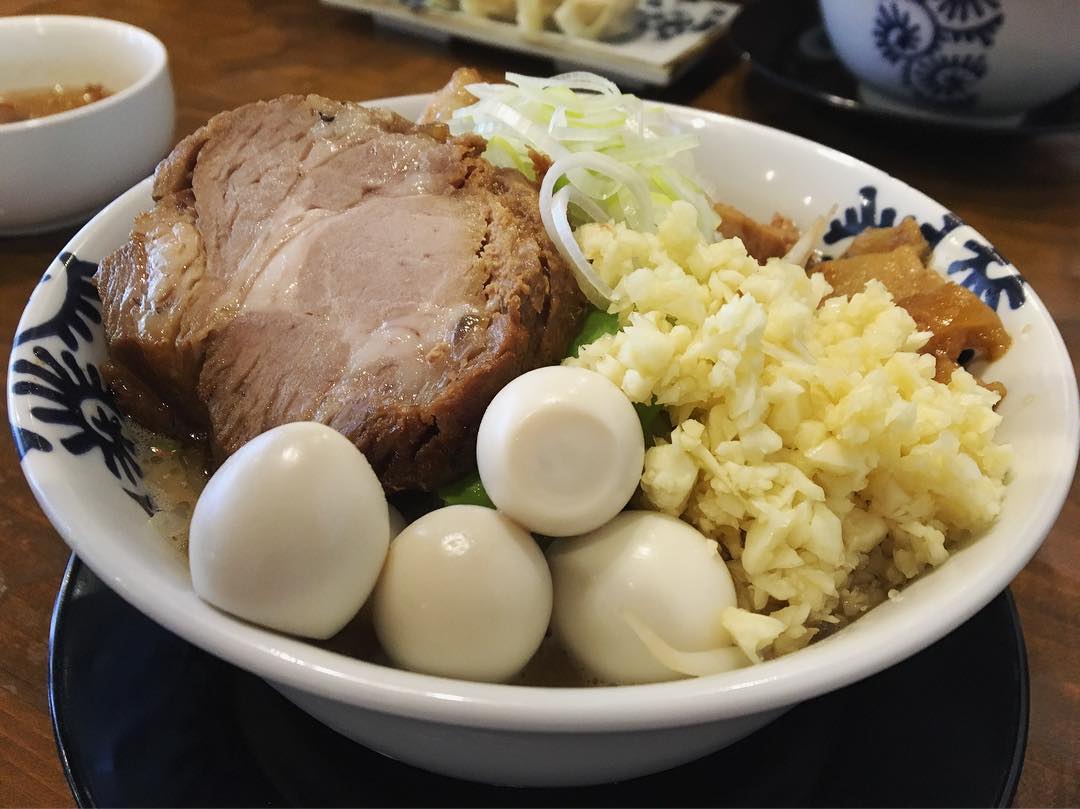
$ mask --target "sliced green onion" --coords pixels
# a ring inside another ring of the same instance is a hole
[[[583,290],[593,304],[606,309],[614,293],[591,268],[574,239],[566,207],[573,205],[576,225],[588,220],[624,222],[634,230],[655,231],[658,215],[678,199],[690,202],[698,212],[698,227],[709,241],[715,240],[719,219],[705,190],[701,189],[691,153],[698,143],[696,134],[681,132],[662,108],[621,92],[615,84],[601,76],[579,71],[546,78],[507,73],[507,84],[475,84],[467,87],[478,102],[455,111],[449,125],[453,134],[476,133],[490,140],[488,158],[498,165],[515,167],[532,177],[529,149],[545,154],[553,162],[542,184],[540,206],[547,232],[572,267]]]
[[[541,217],[559,252],[568,263],[582,291],[591,303],[601,309],[606,309],[614,298],[614,292],[603,280],[585,257],[577,243],[571,226],[568,220],[567,208],[570,194],[570,188],[568,185],[550,197],[547,204],[541,204]]]

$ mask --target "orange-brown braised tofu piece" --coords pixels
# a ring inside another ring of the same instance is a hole
[[[908,246],[915,250],[924,265],[930,254],[930,245],[923,236],[918,225],[913,217],[906,217],[897,226],[878,228],[868,228],[856,236],[843,257],[848,258],[868,254],[888,253],[902,246]]]
[[[890,291],[895,302],[909,313],[921,331],[929,331],[934,335],[921,352],[933,354],[937,360],[935,378],[947,384],[963,352],[971,352],[973,357],[1000,358],[1012,343],[997,314],[965,287],[949,282],[924,264],[924,255],[928,254],[928,247],[912,221],[912,228],[905,225],[861,233],[852,246],[865,250],[875,246],[886,247],[901,242],[887,252],[863,252],[820,263],[812,269],[823,274],[837,295],[850,296],[864,290],[868,281],[878,280]],[[1004,396],[1004,387],[991,382],[988,386]]]
[[[768,258],[784,256],[798,240],[799,232],[792,222],[776,213],[768,224],[757,221],[733,206],[723,203],[714,203],[714,209],[722,219],[718,229],[724,238],[737,238],[741,239],[748,253],[760,263],[764,263]]]
[[[813,271],[823,273],[834,291],[834,295],[850,296],[863,291],[868,281],[878,280],[887,288],[898,304],[906,297],[931,291],[948,283],[933,270],[926,268],[917,250],[906,244],[884,253],[870,253],[825,261],[815,266]]]
[[[1003,356],[1011,344],[1011,339],[1005,330],[998,315],[967,288],[954,283],[946,283],[935,290],[898,299],[896,303],[907,310],[922,331],[931,331],[934,335],[923,350],[956,361],[965,350],[973,351],[976,356],[994,360]]]

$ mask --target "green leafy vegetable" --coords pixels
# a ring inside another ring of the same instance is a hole
[[[618,333],[620,326],[618,316],[614,314],[610,314],[594,307],[590,306],[580,332],[569,348],[566,354],[567,357],[576,357],[579,350],[582,346],[590,344],[604,335]]]
[[[665,409],[662,405],[654,403],[649,404],[639,403],[634,403],[634,407],[640,421],[647,445],[651,438],[671,431],[671,425]]]
[[[469,475],[453,483],[440,488],[437,493],[445,505],[476,505],[491,508],[496,508],[484,488],[479,476],[478,472],[474,471]]]

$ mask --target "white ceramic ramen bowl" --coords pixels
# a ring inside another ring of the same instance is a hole
[[[33,233],[83,221],[151,171],[173,142],[174,100],[165,47],[154,35],[125,23],[93,17],[45,15],[0,18],[0,91],[41,88],[54,85],[77,86],[99,83],[113,94],[100,101],[55,115],[0,125],[0,236]]]
[[[675,119],[702,137],[701,168],[711,174],[717,194],[759,217],[782,211],[804,226],[836,202],[840,211],[829,230],[827,249],[838,252],[859,228],[914,214],[934,243],[933,264],[954,280],[968,284],[997,309],[1015,341],[1009,353],[985,374],[1008,385],[999,438],[1016,446],[1015,464],[1002,514],[993,529],[889,601],[837,634],[794,654],[750,668],[708,677],[645,686],[581,689],[547,689],[463,682],[391,669],[347,657],[250,625],[214,609],[194,595],[185,561],[147,523],[146,496],[115,415],[93,369],[107,354],[88,277],[101,258],[125,242],[133,216],[151,205],[149,179],[122,195],[76,235],[33,293],[22,319],[12,361],[7,403],[25,474],[45,512],[66,542],[111,588],[159,623],[196,645],[264,678],[308,712],[352,739],[398,759],[436,772],[498,784],[571,785],[616,780],[669,768],[734,742],[797,703],[873,674],[921,650],[966,620],[1005,588],[1041,544],[1063,505],[1078,455],[1077,383],[1062,339],[1038,297],[984,238],[929,198],[883,172],[829,148],[766,127],[710,113],[671,107]],[[425,98],[409,97],[382,102],[406,115],[417,115]]]

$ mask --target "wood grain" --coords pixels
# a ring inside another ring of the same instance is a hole
[[[1055,318],[1076,362],[1080,355],[1080,253],[1076,246],[1080,216],[1080,136],[1064,135],[1031,139],[944,137],[909,127],[883,126],[822,109],[768,86],[718,48],[689,76],[657,97],[766,123],[817,140],[875,164],[938,199],[986,235],[1026,274]],[[136,0],[0,0],[0,14],[45,13],[89,14],[125,20],[153,31],[169,48],[178,104],[177,137],[188,133],[217,111],[286,92],[316,92],[341,99],[367,99],[427,91],[439,86],[455,65],[471,62],[492,79],[506,70],[551,72],[546,63],[465,44],[439,45],[375,28],[369,19],[300,0],[192,0],[183,3]],[[21,475],[12,444],[0,441],[0,706],[0,806],[71,806],[51,734],[46,692],[47,639],[51,605],[69,553],[38,508]],[[1080,806],[1080,488],[1075,482],[1062,515],[1040,552],[1013,584],[1028,644],[1032,703],[1029,748],[1017,801],[1020,806]],[[31,238],[0,239],[0,350],[6,357],[20,312],[40,274],[74,232],[70,230]]]

